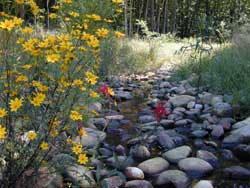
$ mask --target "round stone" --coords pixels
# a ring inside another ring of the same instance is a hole
[[[163,154],[163,157],[167,160],[172,163],[177,163],[181,160],[186,158],[190,155],[192,150],[191,149],[189,146],[180,146],[182,147],[178,147],[174,149],[168,151]]]

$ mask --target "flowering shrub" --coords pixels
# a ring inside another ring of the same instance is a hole
[[[99,98],[98,90],[95,86],[98,80],[98,73],[100,58],[98,54],[101,41],[112,34],[118,37],[123,37],[122,33],[118,31],[113,32],[109,26],[113,21],[110,17],[117,9],[122,0],[107,0],[94,9],[102,10],[103,6],[111,7],[112,11],[105,12],[100,15],[96,12],[92,12],[91,4],[98,1],[86,1],[86,5],[76,0],[60,0],[52,8],[54,13],[49,13],[49,21],[54,21],[61,26],[57,31],[42,32],[36,25],[30,26],[23,20],[15,15],[12,9],[0,13],[0,71],[1,75],[0,80],[1,98],[0,112],[0,187],[14,187],[27,170],[31,169],[34,176],[41,166],[53,167],[51,160],[51,154],[65,152],[73,156],[76,162],[84,165],[88,163],[88,155],[80,143],[74,141],[74,136],[87,136],[83,125],[87,125],[88,119],[93,112],[88,111],[88,106]],[[35,20],[43,16],[44,11],[40,9],[34,0],[16,0],[16,7],[23,6],[32,12]],[[111,93],[111,89],[106,92]]]
[[[161,121],[162,117],[163,116],[164,116],[168,115],[168,111],[164,108],[164,104],[165,106],[166,102],[158,102],[158,103],[155,109],[154,108],[154,112],[153,112],[155,117],[156,117],[157,122],[159,123]]]

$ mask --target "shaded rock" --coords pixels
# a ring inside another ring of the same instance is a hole
[[[126,188],[153,188],[152,184],[148,181],[144,180],[132,180],[134,181],[130,181],[126,182],[125,187]]]
[[[78,183],[78,187],[83,188],[91,188],[96,186],[96,183],[91,172],[85,167],[80,165],[74,165],[76,166],[71,166],[66,168],[65,172],[65,176],[70,179],[73,179],[73,182],[77,182]]]
[[[190,134],[194,137],[197,138],[203,138],[207,136],[208,134],[208,132],[204,130],[197,130],[195,131],[194,131]]]
[[[243,161],[250,161],[250,145],[247,145],[241,144],[237,146],[233,151],[234,155],[239,159]]]
[[[219,162],[217,157],[212,153],[208,151],[204,150],[198,150],[197,153],[197,157],[206,161],[212,165],[214,167],[212,168],[217,168],[219,166]]]
[[[89,148],[94,147],[103,141],[106,137],[106,133],[104,132],[89,128],[85,128],[86,132],[87,132],[87,136],[83,136],[81,137],[77,136],[75,140],[76,142],[80,142],[84,147],[88,147]]]
[[[192,188],[214,188],[211,181],[207,180],[202,180],[198,182],[194,185],[194,187]]]
[[[245,180],[249,180],[250,176],[250,171],[247,169],[240,166],[230,166],[232,167],[225,168],[223,171],[223,173],[224,177],[232,179],[238,179]]]
[[[133,97],[130,92],[124,91],[115,91],[115,98],[119,100],[129,100],[133,98]]]
[[[196,103],[193,101],[192,101],[187,104],[187,108],[190,109],[194,108]]]
[[[179,120],[175,122],[175,124],[177,127],[181,127],[186,125],[190,122],[186,119],[181,119],[183,120]]]
[[[102,104],[100,102],[96,102],[94,103],[89,105],[88,107],[88,111],[93,111],[93,110],[98,112],[102,110]]]
[[[188,157],[191,153],[192,149],[188,146],[180,146],[182,147],[178,147],[170,150],[164,153],[163,156],[166,160],[172,163],[177,163],[181,160]]]
[[[201,139],[197,139],[194,141],[194,145],[198,148],[202,148],[205,147],[205,144],[203,140]]]
[[[214,107],[217,103],[223,103],[223,96],[214,96],[211,101],[211,105]]]
[[[219,126],[214,127],[211,133],[211,136],[218,139],[223,137],[224,135],[224,128],[223,127],[218,125]]]
[[[140,116],[139,119],[139,123],[143,123],[141,124],[145,123],[149,123],[152,122],[156,120],[154,116],[148,115],[142,115],[144,116]]]
[[[227,148],[235,147],[237,145],[241,143],[245,143],[250,142],[250,118],[248,118],[243,121],[237,123],[232,126],[234,130],[233,131],[232,130],[230,135],[224,138],[223,142],[223,146]]]
[[[149,159],[143,162],[138,165],[138,169],[139,167],[145,174],[150,176],[158,174],[163,171],[167,169],[169,167],[169,163],[164,159],[160,157],[156,157],[156,158]]]
[[[195,101],[195,97],[187,95],[177,95],[179,96],[172,97],[171,96],[169,101],[173,104],[172,105],[175,107],[186,107],[189,102],[194,101]]]
[[[154,185],[161,186],[170,186],[174,185],[175,188],[187,188],[191,183],[190,179],[189,179],[185,173],[179,170],[169,170],[162,172],[157,178]]]
[[[172,120],[168,120],[164,119],[160,121],[160,125],[166,129],[169,129],[174,127],[174,121]]]
[[[99,148],[98,150],[101,154],[102,155],[108,157],[108,156],[112,156],[113,154],[114,153],[110,150],[106,148]]]
[[[142,145],[137,146],[139,145],[135,146],[135,147],[131,149],[131,154],[133,158],[140,161],[145,160],[149,158],[150,158],[151,154],[147,147]]]
[[[227,116],[227,117],[232,115],[233,110],[231,105],[227,103],[219,102],[217,103],[215,103],[214,106],[214,111],[216,115],[224,117]]]
[[[125,174],[128,179],[135,180],[140,180],[144,179],[144,174],[142,170],[136,167],[127,167],[125,170]]]
[[[117,188],[124,184],[125,181],[120,178],[122,177],[116,176],[111,176],[113,177],[106,178],[102,181],[105,181],[107,185],[107,188]]]
[[[213,94],[205,92],[206,93],[200,94],[199,93],[199,97],[202,103],[205,104],[209,104],[207,105],[211,104],[212,98],[213,98]]]
[[[213,169],[213,167],[207,162],[201,159],[197,158],[196,158],[190,157],[192,158],[181,159],[183,160],[179,161],[178,166],[181,170],[183,170],[190,176],[196,178],[200,178],[208,175],[212,173]]]
[[[158,142],[161,146],[162,147],[166,149],[171,149],[175,147],[175,143],[174,143],[172,138],[164,131],[161,131],[158,136]]]
[[[223,159],[228,160],[235,160],[235,158],[232,151],[231,150],[223,149],[221,152],[221,157],[222,155]]]
[[[106,119],[104,118],[93,118],[92,120],[95,126],[104,128],[105,127],[106,127],[108,123]]]
[[[122,155],[125,156],[126,154],[126,150],[124,146],[120,145],[116,146],[115,150],[118,155]]]

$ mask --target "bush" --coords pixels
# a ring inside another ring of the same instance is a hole
[[[108,18],[113,14],[116,7],[121,1],[108,1],[100,6],[97,1],[85,1],[84,7],[80,1],[63,0],[53,7],[56,11],[50,18],[57,20],[60,26],[56,30],[50,31],[40,30],[41,23],[30,27],[20,18],[16,17],[15,10],[10,9],[1,12],[0,23],[0,86],[1,92],[0,97],[1,101],[0,110],[0,187],[22,187],[26,185],[21,183],[25,173],[29,172],[29,177],[36,177],[42,166],[54,172],[58,170],[51,158],[58,153],[66,153],[75,158],[74,163],[88,164],[88,154],[81,145],[73,140],[77,136],[85,136],[86,132],[84,128],[88,123],[88,119],[94,112],[88,111],[88,106],[96,101],[99,97],[96,86],[100,61],[99,48],[102,40],[112,35],[123,36],[120,32],[111,32],[109,24],[113,21]],[[34,0],[17,0],[17,6],[25,6],[33,12],[34,19],[44,16],[43,11],[39,9]],[[68,161],[61,161],[60,169],[64,169]],[[109,7],[108,14],[104,12],[104,7]],[[94,9],[101,12],[93,12]]]

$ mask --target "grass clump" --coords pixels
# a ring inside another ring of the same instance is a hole
[[[244,26],[237,31],[233,36],[232,40],[230,44],[222,45],[217,48],[209,55],[204,56],[201,60],[200,64],[190,59],[179,65],[172,77],[173,80],[177,80],[187,79],[190,75],[194,74],[198,77],[201,76],[201,85],[209,88],[213,92],[221,94],[228,94],[233,96],[233,103],[239,105],[244,106],[248,106],[250,103],[250,76],[250,55],[249,51],[250,45],[250,36],[249,32],[250,28],[249,26]]]

